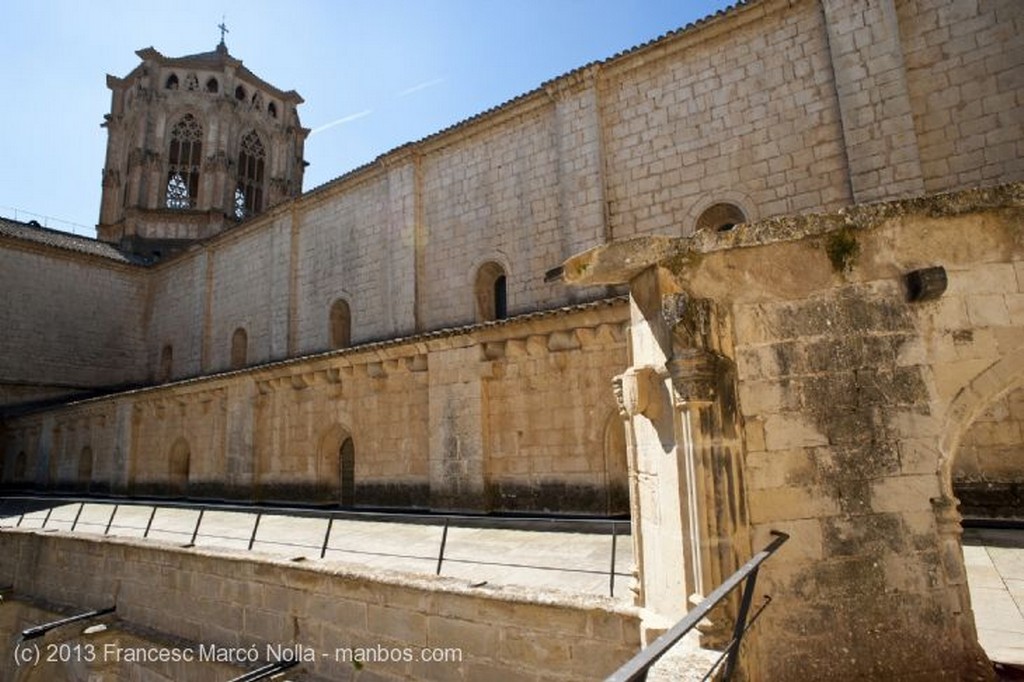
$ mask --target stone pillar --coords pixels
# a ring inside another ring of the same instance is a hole
[[[430,431],[429,454],[430,506],[434,509],[485,510],[483,419],[483,393],[479,345],[433,351],[427,356],[430,369],[428,390]]]
[[[631,504],[640,581],[637,600],[645,610],[645,639],[677,621],[696,603],[733,572],[749,552],[742,472],[742,445],[735,402],[735,370],[730,360],[718,352],[720,324],[715,320],[711,301],[692,299],[681,292],[668,272],[655,266],[631,281],[631,367],[615,381],[622,409],[630,416],[629,441]],[[727,608],[705,630],[705,634],[728,635]]]
[[[822,0],[844,135],[851,187],[855,202],[859,203],[924,194],[920,156],[906,81],[906,74],[896,13],[893,0],[880,0],[871,3],[854,0]]]

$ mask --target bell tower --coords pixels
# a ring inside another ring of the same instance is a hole
[[[257,77],[229,53],[223,38],[213,51],[176,58],[166,57],[151,47],[136,52],[142,62],[123,79],[107,75],[107,84],[112,92],[111,112],[105,117],[108,139],[98,231],[99,238],[142,256],[158,258],[183,249],[190,243],[222,232],[302,191],[304,141],[310,130],[302,128],[296,107],[304,101],[294,90],[284,92]]]

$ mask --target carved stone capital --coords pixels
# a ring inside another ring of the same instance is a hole
[[[714,402],[719,398],[720,388],[729,371],[729,361],[720,355],[697,348],[677,348],[674,357],[667,364],[674,392],[674,400],[678,407],[698,403],[708,404]]]

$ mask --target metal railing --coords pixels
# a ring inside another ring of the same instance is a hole
[[[725,659],[725,666],[721,679],[729,680],[734,673],[743,636],[753,624],[770,601],[770,597],[766,596],[765,601],[748,621],[747,617],[749,613],[757,576],[760,565],[778,550],[789,538],[788,534],[774,530],[770,532],[776,538],[728,578],[680,621],[607,678],[605,682],[628,682],[646,680],[650,668],[674,645],[696,626],[722,601],[735,589],[743,584],[739,612],[736,619],[731,640],[703,679],[709,679]]]
[[[316,550],[320,559],[326,559],[328,554],[367,554],[408,559],[422,559],[435,562],[435,574],[440,575],[445,562],[481,565],[491,565],[579,574],[604,574],[602,570],[592,568],[536,565],[446,557],[449,540],[449,527],[486,527],[525,530],[566,530],[577,532],[607,534],[611,536],[611,547],[607,572],[609,596],[615,597],[616,579],[632,575],[617,570],[618,534],[630,532],[630,521],[625,519],[521,516],[510,517],[463,514],[440,514],[388,511],[331,510],[304,507],[268,506],[226,503],[183,502],[168,500],[40,495],[9,495],[0,500],[0,519],[17,517],[14,527],[23,528],[27,515],[46,510],[41,524],[30,526],[34,530],[82,530],[87,526],[103,535],[122,529],[142,532],[141,538],[148,539],[152,533],[181,536],[184,547],[193,547],[199,539],[242,541],[251,552],[256,543]],[[443,526],[437,554],[429,557],[366,550],[340,549],[329,545],[338,520],[363,520]],[[292,516],[327,520],[322,540],[315,545],[257,538],[265,516]],[[245,539],[201,532],[204,519],[208,512],[224,512],[256,515]],[[199,512],[190,528],[157,528],[155,522],[159,509],[187,509]],[[145,526],[124,525],[114,522],[119,511],[128,507],[151,507]],[[86,504],[112,506],[109,516],[102,522],[81,520]],[[78,505],[68,529],[68,519],[51,519],[54,508],[68,504]],[[39,508],[26,510],[25,505],[37,503]],[[47,529],[52,520],[60,528]]]

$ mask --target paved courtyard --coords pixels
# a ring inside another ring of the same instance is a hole
[[[1024,665],[1024,530],[966,529],[963,536],[965,561],[978,634],[980,643],[993,661]]]

